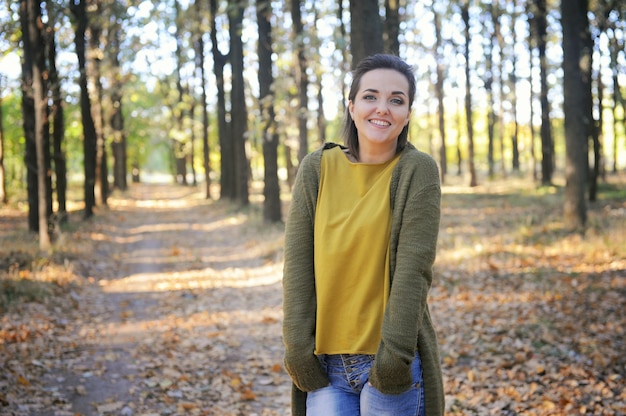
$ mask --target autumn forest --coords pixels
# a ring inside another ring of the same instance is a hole
[[[352,69],[362,57],[381,52],[399,55],[414,68],[417,84],[408,140],[437,160],[442,184],[442,220],[431,302],[440,341],[448,415],[626,415],[626,406],[626,78],[626,3],[619,0],[289,0],[21,0],[2,2],[0,12],[0,414],[27,415],[191,414],[289,416],[289,380],[283,369],[280,326],[284,220],[299,161],[326,141],[339,141]]]

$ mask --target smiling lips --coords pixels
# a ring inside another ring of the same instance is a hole
[[[390,126],[392,124],[388,122],[387,121],[374,119],[370,119],[369,122],[377,126],[386,127]]]

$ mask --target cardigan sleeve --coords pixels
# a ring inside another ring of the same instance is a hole
[[[311,391],[327,386],[329,382],[326,374],[314,353],[315,341],[316,300],[315,291],[313,231],[315,206],[317,198],[317,189],[318,173],[315,162],[316,153],[302,160],[296,179],[285,231],[285,257],[283,273],[283,339],[285,346],[285,368],[296,387],[302,391]]]
[[[396,394],[408,390],[412,383],[411,368],[423,319],[427,309],[427,298],[432,280],[432,269],[435,257],[440,217],[440,205],[441,193],[437,166],[433,159],[420,152],[417,158],[410,158],[408,167],[405,163],[395,183],[392,178],[392,197],[393,208],[390,247],[391,289],[383,320],[381,341],[370,375],[370,382],[383,393]]]

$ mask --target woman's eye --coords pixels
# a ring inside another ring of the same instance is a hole
[[[391,100],[392,103],[397,105],[401,105],[404,104],[404,100],[400,98],[395,98]]]
[[[370,101],[375,100],[375,96],[373,95],[367,95],[363,96],[363,99],[366,100]]]

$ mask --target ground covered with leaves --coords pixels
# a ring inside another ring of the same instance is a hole
[[[226,203],[204,200],[201,189],[168,185],[135,185],[125,194],[115,194],[93,219],[83,223],[77,212],[57,235],[53,254],[47,257],[37,254],[36,236],[27,233],[25,213],[16,206],[0,209],[0,415],[289,415],[290,384],[282,366],[281,318],[282,225],[264,225],[256,202],[243,212]],[[475,188],[445,185],[439,251],[430,303],[440,339],[446,392],[446,410],[449,415],[626,415],[626,182],[622,176],[603,186],[600,200],[590,205],[589,228],[584,235],[568,233],[562,220],[562,188],[535,188],[526,180],[491,183]]]

